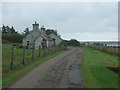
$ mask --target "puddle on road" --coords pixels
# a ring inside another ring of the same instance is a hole
[[[68,88],[74,88],[77,87],[75,88],[79,87],[84,88],[85,87],[83,83],[82,77],[82,73],[80,69],[80,65],[78,64],[73,64],[75,65],[71,65],[69,68],[68,78],[69,82]]]

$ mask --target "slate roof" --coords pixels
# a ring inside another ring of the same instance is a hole
[[[39,33],[39,35],[35,35],[37,36],[33,37],[33,40],[35,40],[39,38],[40,36],[46,40],[48,41],[53,40],[52,38],[41,30],[35,32]],[[29,35],[34,32],[32,31],[34,30],[30,31]],[[28,37],[26,35],[26,37],[24,39]],[[52,34],[52,33],[51,32],[51,34]]]
[[[42,32],[41,36],[46,40],[49,40],[47,41],[52,40],[51,37],[46,34],[47,33]]]

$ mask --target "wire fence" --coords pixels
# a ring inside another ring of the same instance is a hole
[[[51,46],[53,47],[40,48],[40,47],[39,45],[39,49],[35,49],[34,45],[33,48],[17,48],[17,46],[13,45],[11,48],[11,50],[9,50],[9,55],[7,60],[7,56],[6,59],[6,60],[3,64],[3,69],[2,71],[3,75],[4,75],[10,72],[22,67],[35,61],[36,60],[40,59],[38,58],[43,58],[45,57],[53,54],[59,52],[59,51],[64,49],[66,47],[59,46],[61,45]]]
[[[120,47],[118,46],[107,46],[99,45],[95,45],[91,44],[93,45],[89,45],[89,47],[99,50],[105,52],[115,55],[120,56],[120,51],[119,53]]]

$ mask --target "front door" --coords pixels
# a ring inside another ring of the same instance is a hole
[[[29,41],[27,41],[27,49],[29,46]]]

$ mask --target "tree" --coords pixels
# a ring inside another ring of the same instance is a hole
[[[13,26],[11,28],[8,26],[3,25],[2,28],[2,41],[4,42],[5,40],[6,43],[9,42],[21,43],[22,39],[23,39],[24,35],[20,34],[21,33],[16,32]]]
[[[67,41],[69,40],[63,40],[60,44],[60,45],[65,46],[80,46],[80,42],[74,39],[70,39],[72,40]]]
[[[29,28],[26,28],[23,32],[23,33],[25,36],[29,34],[30,33]]]
[[[54,35],[59,35],[57,34],[57,30],[49,29],[47,29],[46,32],[47,36],[48,35],[52,33],[56,34]]]
[[[80,46],[80,42],[74,39],[72,39],[69,41],[69,45],[76,46]]]
[[[41,30],[45,31],[46,28],[42,25]]]
[[[63,40],[60,44],[62,46],[68,46],[68,41],[67,40]]]
[[[3,24],[2,29],[2,33],[9,33],[10,34],[17,33],[12,25],[11,29],[9,26],[4,26]]]
[[[16,32],[13,26],[10,28],[10,33],[16,33]]]
[[[10,28],[9,26],[6,26],[6,29],[7,33],[11,33]]]
[[[3,25],[2,28],[2,33],[7,33],[6,27]]]
[[[17,43],[21,43],[24,36],[22,34],[16,33],[11,34],[7,33],[3,33],[2,36],[2,40],[4,41],[5,40],[11,42]]]

